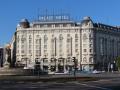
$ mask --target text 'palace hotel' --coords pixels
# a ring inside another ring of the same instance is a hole
[[[82,21],[80,22],[76,22],[71,20],[69,16],[65,15],[46,15],[44,16],[40,16],[39,19],[32,22],[30,22],[26,19],[22,19],[18,25],[17,26],[16,31],[12,39],[11,43],[12,59],[16,59],[16,66],[21,66],[30,68],[35,66],[35,62],[39,62],[41,70],[47,71],[50,72],[65,72],[70,71],[74,69],[74,66],[73,57],[76,61],[78,70],[81,70],[90,71],[95,69],[100,70],[105,70],[108,66],[108,64],[114,64],[115,59],[120,55],[120,28],[115,26],[111,26],[99,23],[94,23],[91,19],[90,17],[84,17]]]

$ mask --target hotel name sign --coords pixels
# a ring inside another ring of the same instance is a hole
[[[71,18],[67,15],[47,15],[49,16],[45,15],[47,16],[39,16],[39,20],[42,21],[58,21],[69,20]]]

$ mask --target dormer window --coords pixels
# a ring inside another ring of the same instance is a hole
[[[55,24],[53,24],[52,26],[54,29],[55,25]]]
[[[48,25],[44,25],[45,29],[47,26]]]
[[[60,24],[60,27],[63,27],[63,24]]]
[[[72,24],[67,24],[67,27],[70,27],[71,25]]]

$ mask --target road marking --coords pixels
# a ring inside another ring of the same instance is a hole
[[[104,90],[111,90],[113,89],[105,88],[97,86],[90,85],[81,83],[74,83],[76,84],[83,85],[84,86],[96,88]]]

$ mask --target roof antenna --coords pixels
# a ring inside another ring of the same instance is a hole
[[[37,10],[37,18],[39,22],[39,7]]]
[[[55,13],[54,12],[55,12],[53,8],[53,12],[52,14],[53,18],[53,22],[55,20],[54,15],[55,17]]]
[[[45,13],[45,19],[47,22],[48,11],[46,8]]]

